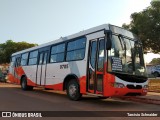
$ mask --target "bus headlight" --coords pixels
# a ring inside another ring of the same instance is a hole
[[[124,84],[115,82],[116,83],[111,83],[111,86],[117,88],[124,88],[126,86]]]

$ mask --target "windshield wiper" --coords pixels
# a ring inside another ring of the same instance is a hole
[[[121,34],[118,35],[118,37],[123,51],[124,49],[125,51],[126,46],[125,45],[125,41],[123,39]]]
[[[127,48],[126,47],[126,43],[122,35],[120,34],[119,33],[118,37],[122,47],[122,50],[126,51],[125,52],[125,60],[126,58],[126,52]]]
[[[133,71],[135,71],[135,50],[134,49],[136,48],[131,48],[131,55],[132,61]]]

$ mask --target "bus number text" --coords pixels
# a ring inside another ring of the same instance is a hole
[[[60,69],[67,69],[68,68],[68,64],[63,64],[65,65],[60,65]]]

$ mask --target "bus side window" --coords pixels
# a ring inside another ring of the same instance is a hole
[[[12,57],[11,60],[11,67],[14,67],[15,61],[15,57]]]
[[[28,53],[24,53],[23,55],[22,53],[21,60],[21,65],[23,66],[27,65],[28,55]]]
[[[85,38],[80,38],[80,39],[69,42],[68,41],[67,50],[66,60],[69,61],[76,60],[80,60],[84,59],[85,54],[85,50],[86,40]]]
[[[17,67],[21,66],[21,57],[18,57],[16,61],[16,67]]]
[[[65,44],[64,42],[63,44],[55,45],[57,46],[52,46],[51,50],[51,54],[50,61],[51,63],[56,62],[63,62],[64,60]]]
[[[29,56],[29,60],[28,65],[33,65],[37,64],[38,51],[37,49],[36,51],[34,51],[30,52]]]

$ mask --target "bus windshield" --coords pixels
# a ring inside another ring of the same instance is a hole
[[[146,77],[146,73],[144,61],[143,54],[142,45],[138,40],[132,39],[127,38],[119,35],[112,35],[112,46],[111,50],[108,51],[108,61],[109,59],[108,66],[108,70],[109,72],[113,72],[123,74],[134,75],[138,76],[142,76]]]

